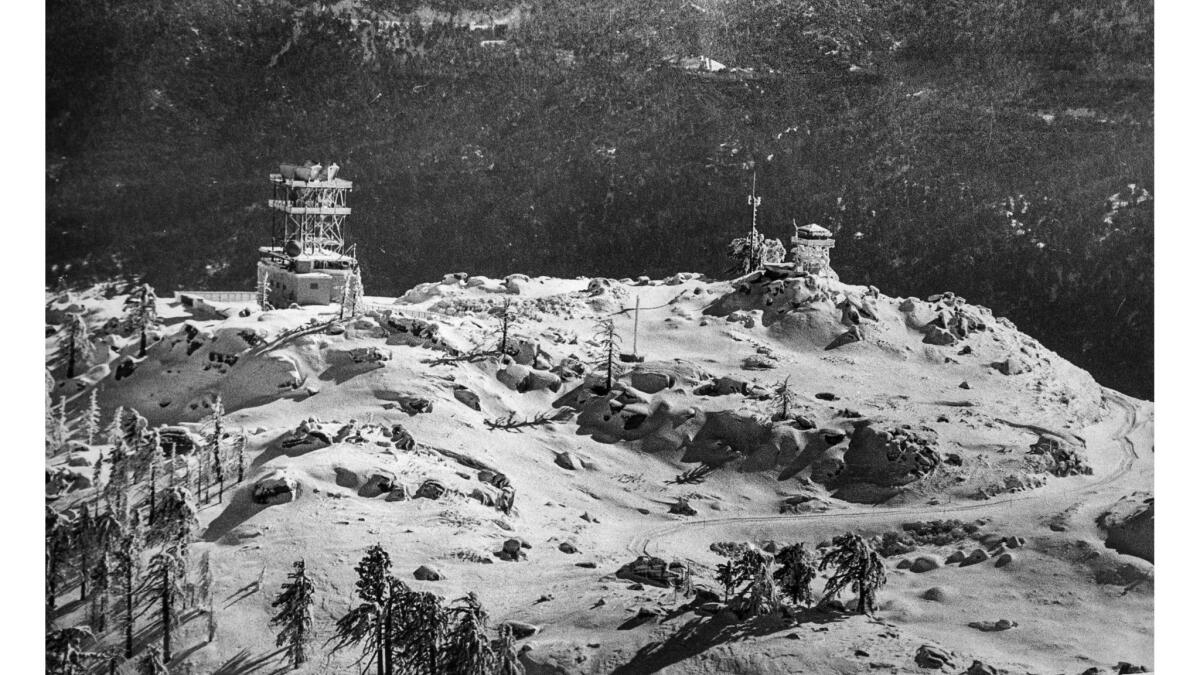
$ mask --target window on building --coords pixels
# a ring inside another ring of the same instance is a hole
[[[319,289],[319,283],[317,282],[311,282],[310,285],[310,289],[316,290]]]

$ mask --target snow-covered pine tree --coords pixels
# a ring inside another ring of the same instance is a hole
[[[183,582],[186,572],[186,554],[178,544],[165,546],[149,560],[147,592],[158,603],[159,617],[162,627],[162,658],[169,663],[172,657],[172,640],[173,632],[177,626],[179,610],[184,601]]]
[[[46,443],[48,452],[55,455],[64,448],[70,436],[65,407],[65,397],[59,397],[58,403],[47,409],[46,428]]]
[[[114,514],[124,523],[128,523],[131,516],[129,500],[131,484],[131,474],[129,467],[131,456],[124,441],[119,439],[109,454],[108,462],[109,466],[109,472],[108,479],[103,489],[103,498],[109,509]]]
[[[63,347],[66,351],[66,378],[74,378],[79,365],[88,366],[95,353],[95,348],[92,342],[88,326],[81,313],[70,313],[60,334],[63,341]]]
[[[92,540],[98,552],[97,560],[90,571],[92,584],[91,595],[91,624],[96,631],[103,633],[107,628],[109,594],[112,588],[112,578],[117,570],[111,558],[111,552],[119,549],[122,545],[127,528],[109,511],[101,512],[97,511],[92,524]]]
[[[271,620],[270,625],[280,627],[276,640],[276,646],[285,647],[293,668],[299,668],[305,661],[307,643],[311,636],[313,618],[312,607],[314,600],[314,585],[307,575],[304,560],[293,562],[294,571],[288,575],[288,581],[282,585],[281,591],[273,601],[271,606],[280,610]]]
[[[769,561],[754,573],[747,588],[745,607],[751,616],[763,616],[777,613],[783,607],[778,589],[771,574]]]
[[[430,592],[414,592],[405,599],[404,626],[400,635],[398,649],[405,657],[404,662],[414,665],[418,672],[437,673],[444,672],[444,657],[447,656],[444,646],[448,625],[448,617],[439,597]]]
[[[339,318],[343,319],[363,315],[363,301],[364,291],[362,283],[360,270],[356,267],[347,278],[343,287],[343,293]]]
[[[217,624],[213,596],[213,584],[210,551],[204,551],[198,564],[198,580],[196,588],[200,600],[204,600],[206,607],[206,615],[208,642],[212,642],[215,638]],[[192,605],[198,604],[193,600]]]
[[[46,675],[83,675],[88,671],[90,662],[97,660],[100,656],[98,652],[89,651],[84,648],[84,644],[97,642],[93,632],[88,626],[76,626],[52,631],[46,634]]]
[[[67,517],[47,504],[45,508],[45,539],[46,577],[45,585],[46,593],[47,621],[51,620],[50,613],[57,608],[57,599],[59,592],[59,585],[63,580],[62,568],[70,540],[70,531],[71,523]]]
[[[244,431],[239,434],[236,448],[237,468],[237,483],[239,484],[244,480],[245,468],[245,451],[247,440]]]
[[[105,441],[111,445],[116,445],[122,438],[122,419],[125,409],[122,405],[115,410],[109,423],[105,428]]]
[[[87,411],[85,415],[85,432],[88,445],[93,445],[100,428],[101,420],[101,414],[98,402],[98,390],[93,388],[89,397],[89,403]]]
[[[196,503],[191,493],[185,487],[174,487],[164,492],[154,518],[150,523],[147,539],[149,543],[166,546],[179,545],[185,554],[198,524]]]
[[[221,443],[224,432],[224,411],[222,399],[218,393],[214,403],[212,417],[212,434],[209,444],[212,455],[212,464],[218,486],[218,503],[223,502],[224,477],[223,464],[223,459],[221,451]]]
[[[141,568],[142,541],[136,528],[129,528],[113,553],[114,564],[112,569],[116,578],[116,586],[122,599],[116,618],[124,633],[124,654],[126,659],[132,658],[134,651],[134,638],[136,619],[136,598],[138,590],[137,578]]]
[[[103,478],[104,480],[103,469],[106,460],[103,448],[97,450],[97,457],[93,467],[92,486],[98,503],[104,491]]]
[[[95,631],[102,633],[106,630],[108,613],[109,593],[111,586],[110,578],[112,571],[109,561],[109,556],[107,550],[101,550],[95,563],[89,571],[91,582],[89,605],[89,622]]]
[[[488,617],[474,592],[469,592],[467,596],[458,600],[459,605],[451,608],[450,613],[452,617],[449,631],[446,637],[443,667],[451,675],[491,675],[495,668],[495,658],[490,641],[487,636],[487,627]]]
[[[265,270],[260,268],[257,275],[256,292],[257,301],[260,308],[264,311],[271,309],[268,298],[268,284]]]
[[[161,442],[161,432],[156,428],[152,433],[149,445],[150,460],[149,483],[148,489],[149,495],[149,507],[148,522],[154,523],[156,511],[156,503],[158,488],[158,468],[162,462],[163,454],[163,450]]]
[[[849,532],[833,540],[833,547],[823,555],[820,565],[820,569],[832,568],[834,573],[827,581],[825,588],[825,601],[833,598],[848,586],[854,585],[859,593],[857,612],[864,615],[875,609],[875,596],[878,589],[886,583],[886,569],[878,552],[860,535]]]
[[[86,602],[88,594],[93,544],[93,520],[91,516],[91,506],[85,502],[81,507],[80,514],[76,523],[74,539],[79,550],[80,558],[79,562],[80,602]]]
[[[377,675],[390,675],[391,635],[388,611],[393,605],[389,585],[391,564],[390,556],[379,543],[370,547],[355,569],[358,576],[355,586],[360,603],[337,621],[334,634],[328,642],[333,644],[332,653],[353,645],[361,646],[360,662],[375,662]]]
[[[519,654],[516,647],[516,641],[511,626],[502,623],[498,632],[498,637],[493,651],[496,657],[495,675],[525,675],[525,669],[519,658]]]
[[[795,603],[802,606],[809,606],[813,601],[813,593],[810,585],[817,575],[817,561],[814,555],[801,543],[787,546],[780,550],[777,559],[780,566],[773,574],[780,587],[781,591]]]
[[[157,323],[158,319],[155,290],[148,284],[143,283],[135,287],[126,300],[124,307],[124,320],[128,330],[139,332],[139,346],[138,357],[144,357],[147,349],[147,331]]]

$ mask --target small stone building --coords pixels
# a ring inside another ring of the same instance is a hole
[[[819,276],[824,276],[837,279],[837,275],[830,266],[830,251],[835,245],[832,233],[827,229],[815,224],[795,227],[792,239],[794,261],[796,270]]]

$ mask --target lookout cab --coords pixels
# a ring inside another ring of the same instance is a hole
[[[815,224],[810,224],[794,228],[794,234],[792,239],[795,270],[813,275],[837,278],[836,274],[830,266],[830,251],[835,245],[832,233],[827,229]]]
[[[345,220],[350,213],[348,197],[353,187],[352,182],[336,177],[338,168],[336,164],[325,167],[319,165],[297,166],[283,164],[279,173],[269,174],[273,197],[267,202],[272,214],[272,246],[259,247],[258,278],[260,296],[273,307],[284,308],[292,305],[318,305],[340,302],[348,279],[357,271],[358,266],[353,247],[345,248],[342,231]]]

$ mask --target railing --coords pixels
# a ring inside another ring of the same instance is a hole
[[[408,317],[429,321],[433,321],[446,318],[445,315],[438,314],[433,312],[411,309],[401,305],[364,302],[361,305],[366,312],[398,313]]]
[[[257,293],[253,291],[176,291],[176,298],[177,300],[184,296],[201,299],[213,302],[236,303],[246,303],[250,302],[257,303],[258,297]]]

